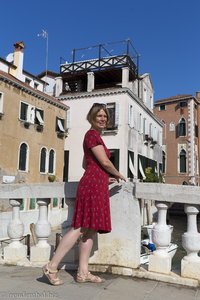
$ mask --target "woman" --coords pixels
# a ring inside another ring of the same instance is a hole
[[[111,231],[110,209],[109,202],[109,193],[108,184],[116,181],[123,180],[125,181],[125,177],[117,170],[109,159],[110,154],[101,137],[102,130],[107,126],[109,119],[109,115],[105,105],[104,104],[94,103],[89,112],[88,111],[87,119],[91,125],[91,128],[86,132],[83,143],[85,172],[79,183],[76,197],[74,213],[70,230],[64,235],[52,259],[43,269],[44,274],[52,285],[59,285],[63,284],[63,281],[59,279],[57,275],[59,263],[66,254],[74,245],[76,241],[80,238],[79,247],[79,264],[76,281],[81,283],[88,282],[101,283],[103,279],[90,273],[88,270],[88,263],[93,244],[93,238],[96,233],[107,233]]]

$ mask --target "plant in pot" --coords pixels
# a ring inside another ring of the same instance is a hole
[[[48,178],[49,182],[54,182],[56,178],[56,176],[54,175],[49,175]]]

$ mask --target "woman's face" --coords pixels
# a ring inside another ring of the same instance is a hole
[[[93,120],[92,125],[93,128],[100,132],[107,126],[107,115],[106,113],[102,108],[97,114],[95,118],[95,120]]]

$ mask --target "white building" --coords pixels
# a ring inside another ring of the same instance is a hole
[[[103,134],[103,139],[111,152],[111,159],[120,172],[129,178],[137,178],[144,179],[144,169],[150,166],[157,172],[161,171],[162,155],[162,151],[161,147],[162,139],[162,124],[153,113],[153,88],[149,74],[138,75],[137,61],[138,57],[136,54],[136,63],[133,56],[128,53],[121,55],[103,57],[101,51],[103,45],[99,45],[99,58],[81,61],[76,61],[74,52],[73,63],[65,63],[60,66],[60,77],[56,77],[56,86],[55,93],[58,98],[70,107],[70,117],[68,114],[68,137],[65,144],[65,157],[64,180],[73,181],[78,181],[83,173],[82,164],[83,153],[82,146],[83,138],[85,133],[90,126],[86,118],[88,112],[93,103],[106,103],[111,117],[111,121],[108,127]]]

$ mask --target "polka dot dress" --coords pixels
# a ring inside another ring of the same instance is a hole
[[[92,229],[100,233],[106,233],[111,231],[110,205],[109,200],[108,178],[108,174],[101,166],[90,149],[98,145],[102,145],[103,146],[108,157],[110,157],[110,154],[99,134],[96,130],[91,129],[86,132],[83,143],[84,155],[85,155],[86,169],[83,176],[80,181],[78,186],[76,198],[75,205],[74,213],[72,221],[72,227],[77,228],[81,227],[83,228]]]

